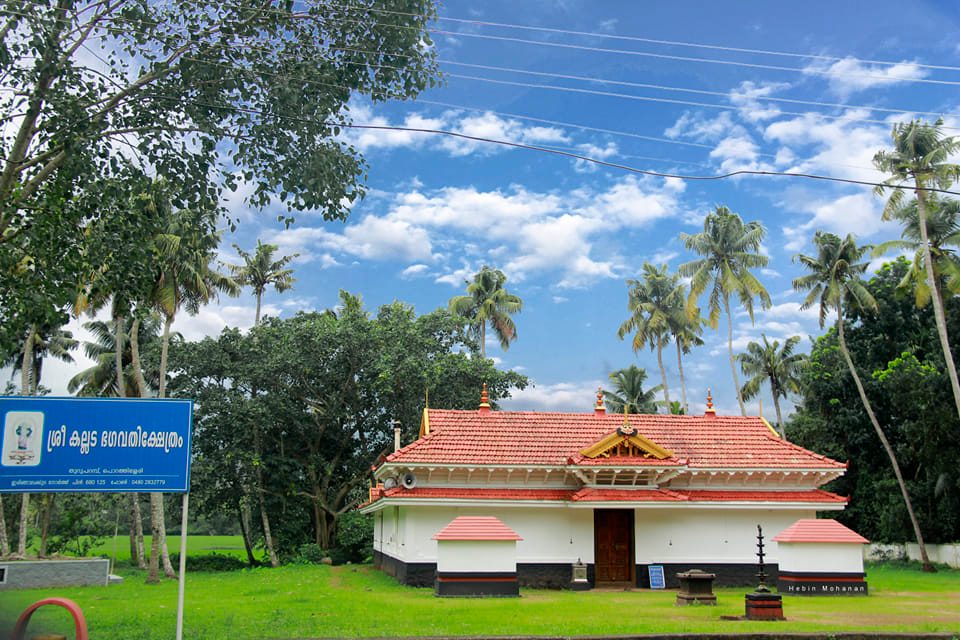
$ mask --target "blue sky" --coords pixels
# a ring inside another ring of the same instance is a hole
[[[922,64],[960,68],[960,6],[952,2],[806,2],[800,3],[579,1],[469,2],[453,0],[440,7],[442,17],[592,33],[579,35],[439,20],[433,39],[447,83],[410,102],[373,105],[359,98],[344,117],[358,124],[381,124],[438,129],[553,148],[649,170],[705,176],[740,169],[793,170],[875,181],[870,158],[888,143],[891,122],[911,117],[898,111],[942,113],[950,126],[960,127],[960,70],[928,68]],[[323,222],[316,213],[302,212],[293,227],[284,230],[271,212],[249,213],[240,190],[225,203],[242,222],[237,232],[224,238],[224,261],[234,260],[233,242],[250,250],[258,237],[297,253],[295,289],[282,295],[267,294],[266,313],[283,315],[335,306],[340,288],[362,296],[369,309],[398,298],[427,313],[463,291],[464,281],[485,264],[505,270],[509,289],[525,301],[516,319],[519,337],[507,352],[490,343],[487,354],[530,377],[535,386],[503,404],[506,408],[588,410],[610,371],[635,363],[648,370],[650,385],[661,382],[653,352],[635,353],[615,332],[627,315],[625,279],[637,277],[644,261],[676,267],[692,258],[677,237],[700,230],[703,216],[721,203],[768,228],[764,249],[771,263],[760,275],[775,304],[752,324],[742,312],[734,320],[735,349],[760,336],[783,338],[820,334],[815,310],[801,312],[790,283],[799,273],[791,257],[809,251],[815,229],[856,234],[861,242],[876,242],[900,235],[898,229],[879,220],[883,202],[866,188],[793,178],[743,177],[707,182],[646,177],[552,155],[418,133],[353,130],[345,135],[369,161],[369,194],[344,223]],[[708,386],[721,413],[737,412],[726,352],[726,327],[722,323],[685,362],[692,410],[701,411]],[[173,327],[191,338],[218,333],[225,324],[246,327],[253,321],[253,297],[220,301]],[[607,35],[802,54],[798,57],[650,43]],[[61,394],[76,367],[46,366],[44,384]],[[664,355],[674,399],[680,396],[673,350]],[[583,81],[569,76],[592,77],[622,84]],[[772,404],[766,395],[763,412],[773,420]],[[564,91],[528,85],[548,85],[579,90]],[[635,96],[597,95],[583,90]]]

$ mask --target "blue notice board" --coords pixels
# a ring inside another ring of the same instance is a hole
[[[193,404],[188,400],[28,397],[0,397],[0,492],[151,492],[184,493],[189,491],[190,460]]]
[[[649,565],[648,570],[650,586],[651,589],[665,589],[665,579],[664,570],[662,565]]]

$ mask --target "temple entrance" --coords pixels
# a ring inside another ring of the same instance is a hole
[[[635,586],[634,537],[634,511],[625,509],[596,509],[594,513],[595,559],[596,580],[597,586]]]

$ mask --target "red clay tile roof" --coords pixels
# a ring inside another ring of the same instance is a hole
[[[461,516],[456,518],[431,538],[439,541],[450,540],[483,540],[512,541],[523,540],[520,536],[496,517],[484,516]]]
[[[865,544],[869,542],[867,539],[835,520],[829,519],[801,519],[773,538],[774,541],[791,543],[796,542],[817,542]]]
[[[389,455],[385,460],[398,463],[564,465],[582,461],[581,451],[623,426],[624,416],[591,413],[489,412],[429,409],[430,434]],[[670,466],[685,463],[693,468],[806,468],[827,469],[844,468],[843,464],[784,441],[773,434],[764,421],[757,417],[652,415],[631,414],[628,421],[643,436],[674,453],[674,457],[666,460],[645,461],[641,464]],[[613,458],[594,464],[618,464]]]
[[[823,490],[787,491],[680,490],[627,488],[540,489],[421,487],[407,489],[397,487],[374,495],[373,502],[380,497],[400,499],[419,499],[424,498],[474,500],[520,500],[566,502],[606,502],[615,501],[638,502],[768,502],[845,503],[848,499]]]

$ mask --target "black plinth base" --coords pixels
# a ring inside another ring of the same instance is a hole
[[[775,594],[767,592],[754,592],[745,595],[745,616],[747,620],[784,620],[782,602],[782,598],[779,594]]]

